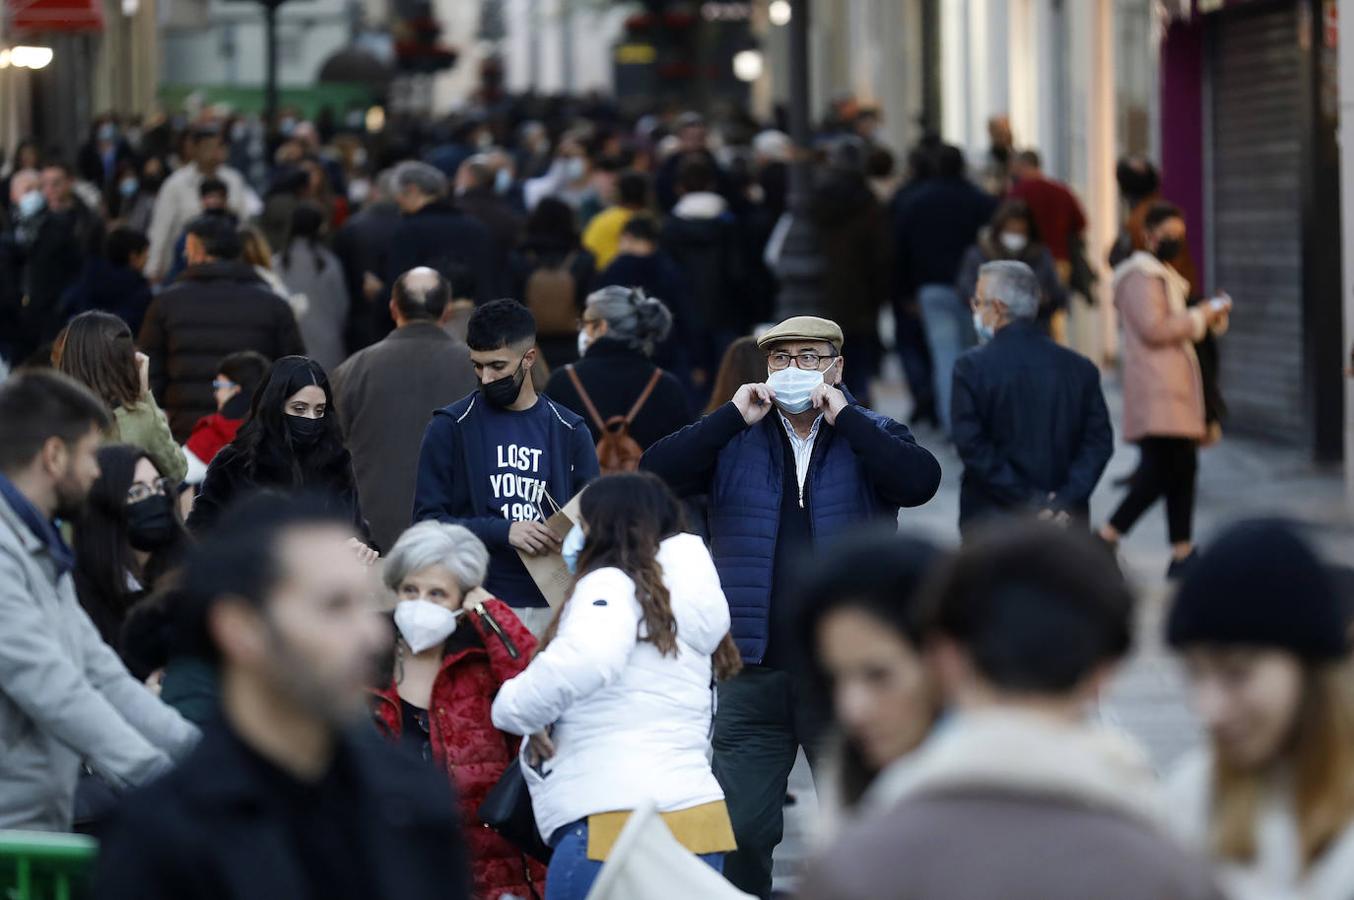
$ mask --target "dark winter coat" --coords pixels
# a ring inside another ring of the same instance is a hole
[[[123,318],[133,335],[138,335],[147,310],[152,300],[151,286],[142,273],[130,267],[114,265],[101,256],[92,256],[87,262],[79,280],[68,289],[66,303],[69,314],[74,315],[91,310],[101,310]]]
[[[392,202],[382,202],[368,205],[350,219],[336,232],[331,247],[343,267],[350,298],[350,320],[347,334],[350,350],[360,349],[384,337],[394,326],[388,307],[389,290],[371,302],[367,300],[364,290],[364,274],[369,273],[379,279],[385,279],[390,271],[389,256],[395,233],[401,221],[398,207]]]
[[[508,277],[510,255],[515,249],[521,237],[524,220],[507,201],[489,188],[469,190],[456,198],[457,205],[486,228],[493,242],[492,269],[499,278],[493,289],[495,297],[507,296],[511,288]]]
[[[289,304],[266,287],[250,264],[238,262],[212,262],[188,268],[174,285],[157,296],[149,308],[137,344],[150,358],[150,383],[155,396],[165,410],[176,440],[184,441],[199,418],[217,411],[211,384],[224,357],[238,351],[255,350],[271,360],[287,355],[304,355],[305,349],[294,314]]]
[[[314,877],[293,847],[288,801],[275,791],[276,777],[236,735],[218,723],[177,770],[126,800],[104,841],[94,879],[93,897],[103,900],[289,900],[310,896]],[[346,795],[333,813],[356,835],[361,857],[342,860],[345,871],[359,870],[368,884],[380,887],[380,896],[413,900],[466,900],[471,896],[469,870],[455,802],[446,781],[408,754],[391,747],[368,731],[341,739],[338,760],[345,773]]]
[[[365,542],[372,543],[368,525],[362,513],[350,460],[346,459],[342,462],[343,475],[328,477],[311,472],[303,462],[301,468],[306,474],[306,482],[298,485],[291,482],[290,473],[282,474],[260,468],[253,471],[236,442],[221,449],[210,463],[200,491],[186,524],[190,531],[199,535],[211,530],[219,518],[232,504],[258,490],[267,489],[286,491],[316,491],[324,495],[334,511],[352,522],[355,531]]]
[[[979,232],[991,219],[998,200],[962,178],[932,178],[909,187],[896,196],[893,210],[895,249],[894,257],[895,285],[899,296],[912,296],[920,287],[930,284],[954,285],[963,255],[975,241]]]
[[[717,213],[713,203],[705,204],[712,215],[695,215],[701,204],[691,202],[698,197],[720,200],[714,194],[687,195],[662,225],[661,246],[685,274],[691,287],[690,295],[693,299],[694,330],[701,333],[724,331],[743,333],[752,323],[743,292],[747,269],[743,255],[745,245],[737,221],[727,208]]]
[[[1033,322],[1015,322],[999,330],[992,341],[961,356],[954,369],[952,436],[965,466],[960,499],[960,525],[965,528],[990,513],[1006,510],[1050,509],[1068,512],[1085,521],[1089,516],[1089,499],[1113,452],[1113,435],[1096,366],[1084,357],[1053,342]]]
[[[484,588],[521,606],[546,606],[545,599],[529,580],[519,557],[509,543],[510,520],[487,514],[489,482],[484,454],[486,442],[481,418],[475,412],[485,402],[477,390],[448,407],[436,411],[424,434],[420,450],[412,521],[434,520],[462,525],[472,531],[490,550],[490,562]],[[580,417],[547,397],[538,400],[552,409],[547,491],[562,506],[600,473],[594,441]],[[505,574],[509,585],[520,584],[528,595],[520,598],[498,588]]]
[[[711,549],[732,614],[732,633],[746,663],[762,663],[772,630],[773,584],[782,507],[786,500],[786,467],[795,465],[787,456],[780,414],[774,409],[757,425],[749,427],[732,401],[704,418],[655,444],[645,454],[641,467],[659,474],[682,496],[708,493]],[[898,508],[918,506],[931,499],[940,485],[940,466],[930,452],[918,445],[905,425],[853,403],[837,416],[835,427],[821,422],[804,487],[805,502],[813,541],[828,540],[861,522],[896,519]]]
[[[28,300],[24,313],[30,321],[30,327],[43,341],[52,339],[61,328],[67,311],[63,306],[63,294],[79,277],[88,258],[99,252],[103,241],[103,227],[97,214],[72,196],[72,207],[60,212],[46,210],[39,215],[33,240],[25,249],[26,292]]]
[[[572,366],[604,422],[614,416],[626,416],[658,367],[641,353],[618,340],[604,337],[590,346],[584,358]],[[629,429],[629,435],[645,450],[658,440],[690,424],[692,417],[683,386],[670,374],[665,372]],[[557,368],[552,374],[545,391],[548,396],[582,417],[596,442],[601,434],[589,415],[566,370]]]
[[[694,323],[689,285],[683,272],[666,252],[658,251],[646,256],[620,253],[596,278],[593,286],[594,290],[609,286],[618,286],[642,289],[646,296],[660,299],[673,315],[673,326],[670,335],[656,347],[652,358],[657,365],[684,378],[689,370]]]
[[[889,228],[884,209],[863,177],[849,172],[830,172],[816,190],[813,203],[813,218],[817,226],[826,268],[823,282],[825,315],[838,323],[847,335],[875,335],[879,311],[888,299],[891,274]]]
[[[362,506],[371,523],[373,536],[382,547],[393,547],[400,534],[410,525],[421,440],[434,411],[475,390],[476,381],[467,346],[432,321],[410,323],[351,357],[330,376],[336,407],[344,427],[346,444],[351,453]]]
[[[479,821],[478,808],[516,756],[521,739],[495,729],[491,720],[491,706],[501,684],[523,672],[535,649],[536,640],[505,604],[493,598],[485,602],[482,609],[495,620],[513,646],[509,648],[476,613],[468,613],[461,619],[462,627],[472,626],[475,638],[470,646],[448,652],[434,681],[429,709],[429,737],[434,765],[445,771],[456,792],[474,876],[476,897],[495,900],[504,892],[525,898],[533,896],[527,875],[538,893],[543,892],[545,868]],[[393,681],[374,695],[373,713],[379,729],[391,740],[401,740],[403,721],[397,684]]]
[[[480,304],[493,299],[498,276],[493,267],[493,243],[489,231],[479,222],[448,202],[436,201],[409,215],[403,216],[392,237],[385,283],[392,286],[398,276],[415,267],[427,266],[447,275],[457,266],[464,267],[474,274],[476,286],[475,298]]]

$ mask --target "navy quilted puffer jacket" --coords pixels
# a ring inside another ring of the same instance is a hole
[[[785,452],[778,430],[783,427],[774,411],[755,426],[749,427],[731,402],[697,422],[654,444],[644,456],[641,466],[660,475],[681,495],[708,493],[711,548],[730,607],[733,635],[746,663],[760,664],[766,651],[771,619],[773,570],[783,495]],[[899,508],[919,506],[933,497],[940,482],[940,466],[930,452],[918,445],[904,425],[854,403],[838,415],[835,427],[822,424],[803,491],[815,540],[829,538],[867,520],[895,517]]]

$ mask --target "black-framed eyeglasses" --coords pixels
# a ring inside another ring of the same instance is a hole
[[[795,355],[784,351],[776,351],[767,355],[768,365],[771,370],[782,370],[788,367],[793,360],[797,368],[808,370],[818,370],[824,367],[824,363],[830,364],[831,360],[838,358],[837,354],[822,354],[812,351],[806,351]]]
[[[134,504],[155,496],[171,496],[176,484],[171,479],[162,477],[157,479],[149,485],[144,483],[132,483],[127,492],[127,504]]]

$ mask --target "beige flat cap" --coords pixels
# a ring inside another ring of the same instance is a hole
[[[831,320],[810,316],[799,316],[790,318],[771,328],[758,339],[757,346],[765,351],[772,344],[787,341],[824,341],[831,344],[835,352],[840,353],[844,342],[841,328]]]

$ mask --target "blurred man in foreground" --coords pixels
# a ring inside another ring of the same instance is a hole
[[[214,898],[352,898],[468,898],[468,868],[446,780],[431,770],[405,762],[365,728],[367,689],[391,641],[390,629],[376,616],[363,568],[348,546],[352,529],[315,502],[269,494],[252,498],[223,519],[211,539],[198,547],[186,566],[178,632],[188,645],[220,666],[222,719],[178,770],[128,801],[103,846],[96,875],[96,896],[103,898]]]

